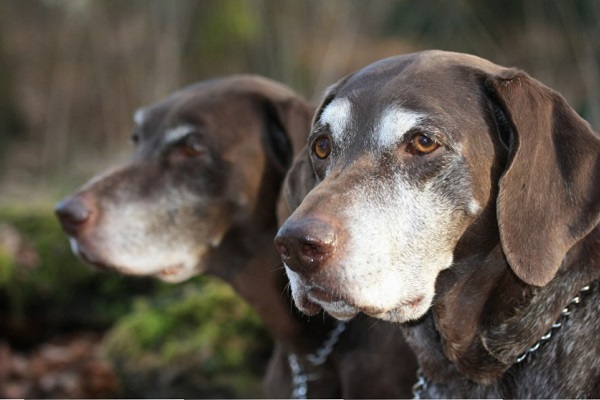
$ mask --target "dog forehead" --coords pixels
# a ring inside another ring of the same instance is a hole
[[[394,102],[412,110],[460,109],[464,98],[472,99],[478,95],[482,85],[482,77],[500,73],[505,69],[486,60],[470,55],[439,51],[426,51],[384,59],[367,66],[342,81],[335,89],[336,97],[349,97],[357,100],[364,109],[362,118],[382,111],[381,109]]]
[[[350,135],[358,133],[351,131],[356,130],[366,131],[365,134],[372,135],[370,141],[378,147],[388,147],[404,139],[405,135],[425,118],[425,114],[405,108],[392,102],[377,109],[369,109],[370,118],[367,122],[359,115],[361,108],[364,109],[364,105],[358,106],[348,97],[343,97],[335,99],[324,108],[319,121],[323,125],[328,125],[331,134],[335,142],[342,143],[348,140]]]
[[[488,74],[499,74],[506,68],[473,55],[436,50],[429,50],[420,52],[401,55],[380,60],[365,67],[350,76],[344,82],[342,90],[357,90],[374,87],[385,90],[389,82],[402,82],[403,85],[420,87],[424,82],[436,82],[445,81],[451,86],[457,86],[461,83],[454,81],[458,78],[457,74],[478,72]]]
[[[405,139],[406,133],[419,126],[425,131],[432,129],[451,136],[453,140],[459,140],[472,132],[480,132],[486,124],[482,110],[482,76],[489,74],[500,73],[504,68],[485,60],[472,56],[440,51],[426,51],[382,60],[366,67],[352,75],[332,89],[333,100],[324,107],[320,121],[330,125],[333,138],[340,144],[357,140],[364,144],[386,147]]]

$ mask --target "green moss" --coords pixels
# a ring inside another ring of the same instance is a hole
[[[0,245],[0,287],[6,287],[9,283],[14,273],[14,269],[15,269],[13,257],[9,254],[8,250]]]
[[[259,387],[264,365],[271,343],[258,318],[252,309],[235,294],[229,286],[217,280],[206,278],[182,285],[177,293],[168,293],[152,298],[141,298],[136,301],[133,312],[119,320],[106,338],[105,347],[107,355],[119,368],[122,374],[127,377],[147,375],[160,371],[164,374],[194,375],[204,390],[211,387],[218,393],[217,387],[224,385],[243,397],[260,395]],[[176,395],[165,387],[157,388],[151,389],[170,396]],[[262,367],[256,368],[256,360],[263,358]],[[133,395],[141,396],[149,394],[134,391]],[[186,395],[193,396],[193,392]],[[126,379],[130,382],[135,379]]]

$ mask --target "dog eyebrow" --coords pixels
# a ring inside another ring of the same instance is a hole
[[[328,125],[332,136],[337,141],[341,141],[343,138],[351,122],[351,102],[346,98],[340,98],[334,100],[326,106],[321,115],[319,122],[323,125]]]
[[[141,109],[136,110],[136,111],[133,116],[133,119],[136,124],[136,125],[140,126],[144,123],[146,115],[145,109],[139,108]]]
[[[377,134],[377,144],[381,147],[386,147],[401,142],[406,134],[423,121],[425,115],[399,107],[390,107],[383,112],[376,130]]]
[[[183,124],[166,130],[164,134],[163,140],[164,144],[168,144],[173,143],[178,141],[195,131],[195,126],[191,124]]]

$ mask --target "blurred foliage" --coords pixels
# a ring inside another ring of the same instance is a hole
[[[0,158],[1,160],[10,142],[24,132],[24,122],[13,99],[13,87],[11,84],[12,71],[9,67],[5,59],[4,46],[0,40]]]
[[[5,0],[0,3],[0,145],[4,150],[4,162],[0,161],[0,203],[16,199],[58,198],[93,174],[124,159],[131,149],[127,144],[135,109],[158,100],[190,82],[236,73],[256,73],[283,82],[315,102],[319,100],[325,88],[347,74],[380,58],[431,48],[472,53],[504,65],[520,67],[559,92],[597,129],[600,125],[600,11],[600,2],[593,0],[437,0],[425,1],[403,0],[302,0],[106,0]]]
[[[189,51],[200,48],[204,49],[208,54],[217,55],[224,52],[222,50],[234,47],[242,47],[255,42],[262,32],[262,25],[259,17],[251,2],[243,2],[228,0],[224,0],[218,3],[213,3],[209,12],[200,13],[198,16],[202,19],[201,23],[195,24],[196,28],[192,34],[192,40],[188,47]]]
[[[136,397],[158,396],[165,397],[260,397],[262,377],[271,348],[271,341],[253,310],[237,296],[229,286],[213,279],[204,279],[200,285],[193,283],[181,285],[180,290],[148,298],[141,298],[135,302],[133,311],[119,320],[111,330],[105,341],[105,348],[108,356],[117,366],[123,381],[125,395]]]

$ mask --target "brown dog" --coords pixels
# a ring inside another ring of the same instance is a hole
[[[394,325],[367,319],[353,321],[342,334],[330,318],[320,317],[308,320],[294,311],[286,292],[287,280],[272,242],[277,229],[276,212],[279,191],[285,174],[295,154],[305,145],[314,109],[289,89],[279,84],[254,76],[237,76],[193,85],[177,92],[165,100],[136,112],[133,139],[138,145],[131,163],[93,179],[75,194],[58,205],[56,211],[76,253],[83,259],[100,268],[133,275],[152,275],[169,282],[179,282],[199,273],[209,273],[220,277],[232,285],[256,310],[275,340],[276,346],[265,381],[268,396],[283,398],[291,395],[317,397],[406,397],[415,375],[416,363]],[[380,355],[381,348],[389,349],[384,357]],[[291,367],[296,369],[293,385]],[[283,202],[279,210],[286,212]]]
[[[600,350],[596,338],[600,333],[600,291],[597,281],[600,276],[600,139],[559,95],[520,71],[501,67],[477,57],[435,50],[382,60],[346,78],[329,90],[315,117],[304,166],[314,177],[316,185],[280,230],[275,241],[287,268],[296,305],[308,315],[323,310],[344,321],[361,312],[386,321],[401,322],[424,373],[416,394],[426,397],[484,397],[549,398],[600,397]]]

